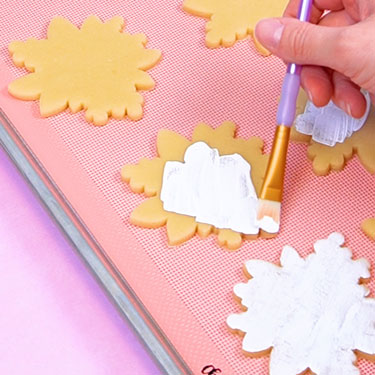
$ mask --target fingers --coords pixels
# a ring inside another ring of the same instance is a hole
[[[344,9],[343,0],[315,0],[312,5],[310,18],[310,22],[316,24],[326,10],[335,11],[342,10]],[[284,17],[297,18],[301,0],[290,0],[284,12]]]
[[[333,94],[333,86],[331,80],[330,73],[325,69],[321,67],[315,66],[304,66],[301,73],[301,85],[305,90],[309,98],[315,105],[319,107],[327,105],[331,99]]]
[[[334,103],[350,115],[356,118],[360,118],[364,115],[366,108],[366,101],[364,97],[360,91],[360,88],[356,85],[348,78],[341,74],[337,72],[333,72],[332,76],[332,80],[334,88],[333,97],[332,99]]]
[[[344,9],[344,4],[345,0],[315,0],[314,3],[315,6],[319,9],[324,11],[325,10],[337,11],[338,10]]]
[[[351,116],[358,118],[362,117],[364,115],[366,108],[366,101],[360,90],[361,89],[348,78],[337,72],[333,72],[332,75],[324,68],[315,66],[304,66],[301,73],[301,83],[311,101],[318,107],[325,106],[332,99],[334,103]],[[375,95],[370,95],[373,103],[375,104]]]
[[[269,50],[276,55],[288,62],[307,65],[319,65],[336,69],[340,63],[341,60],[337,58],[338,54],[338,48],[341,44],[342,33],[345,28],[319,26],[289,18],[274,18],[260,21],[257,25],[255,30],[256,38]]]
[[[344,10],[339,10],[341,11],[331,12],[327,14],[322,18],[320,20],[318,25],[325,26],[340,27],[352,25],[356,23],[356,21],[350,16],[348,12]]]
[[[301,73],[301,83],[311,101],[318,107],[325,106],[332,99],[334,103],[351,116],[358,118],[362,117],[364,115],[366,108],[366,101],[360,90],[361,89],[348,78],[337,72],[333,72],[332,74],[322,67],[314,66],[304,66]]]
[[[301,73],[301,83],[311,101],[318,107],[325,106],[332,99],[334,103],[351,116],[358,118],[362,117],[364,115],[366,108],[366,101],[360,90],[361,89],[348,78],[337,72],[333,72],[332,74],[322,67],[314,66],[304,66]]]
[[[287,6],[284,12],[284,17],[297,18],[300,5],[300,0],[291,0]],[[317,8],[313,2],[313,4],[311,9],[310,22],[314,24],[318,23],[320,19],[323,14],[322,10]]]

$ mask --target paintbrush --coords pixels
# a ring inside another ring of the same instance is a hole
[[[258,210],[258,220],[260,221],[267,217],[271,218],[279,227],[280,219],[281,203],[282,199],[285,167],[291,127],[295,119],[297,98],[300,86],[300,78],[301,66],[293,63],[288,64],[282,87],[281,99],[278,106],[277,117],[277,125],[272,147],[271,153],[260,195]],[[312,4],[313,0],[301,0],[298,15],[298,19],[305,22],[309,21]]]

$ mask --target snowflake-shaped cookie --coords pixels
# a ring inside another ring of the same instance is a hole
[[[257,22],[263,18],[281,16],[288,2],[287,0],[184,0],[183,5],[184,10],[194,15],[211,19],[206,25],[206,45],[211,48],[215,48],[221,45],[228,47],[232,46],[237,40],[242,39],[249,35],[253,35],[253,31]],[[258,42],[254,39],[255,45],[260,52],[266,56],[270,53]]]
[[[340,233],[333,233],[327,239],[317,241],[314,246],[315,252],[303,260],[292,247],[285,246],[280,258],[281,267],[259,260],[251,260],[246,263],[246,271],[252,278],[245,284],[236,284],[234,291],[247,311],[229,316],[227,322],[230,328],[245,334],[242,345],[244,351],[257,354],[271,350],[270,363],[270,375],[298,375],[309,369],[316,375],[358,375],[360,370],[355,366],[356,356],[353,351],[366,357],[375,356],[375,299],[365,297],[369,294],[367,287],[358,283],[370,277],[368,262],[364,259],[353,260],[351,251],[343,246],[344,238]]]
[[[364,168],[372,174],[375,174],[375,108],[372,108],[368,118],[366,122],[361,129],[354,133],[342,143],[337,143],[332,147],[318,143],[312,140],[310,136],[299,133],[293,125],[291,136],[291,140],[296,142],[308,143],[307,154],[313,165],[313,170],[316,175],[325,175],[329,174],[331,170],[340,171],[345,167],[345,163],[349,160],[356,154]],[[297,107],[297,114],[303,114],[307,100],[305,92],[301,90],[298,98]]]
[[[148,90],[154,88],[154,81],[145,71],[156,65],[162,54],[157,50],[147,50],[145,47],[147,40],[144,34],[133,35],[122,32],[124,22],[122,17],[117,16],[103,23],[95,16],[90,16],[84,22],[80,30],[67,20],[61,17],[54,18],[48,27],[47,38],[42,40],[30,39],[25,42],[14,41],[8,47],[16,66],[24,66],[32,73],[13,81],[8,87],[9,92],[17,98],[24,100],[40,100],[40,112],[43,117],[54,115],[69,107],[73,114],[83,108],[86,112],[86,119],[97,125],[105,125],[110,115],[119,120],[127,116],[133,120],[141,119],[143,112],[143,98],[136,90]]]
[[[154,159],[141,159],[137,165],[125,165],[121,172],[123,180],[129,183],[131,189],[136,193],[142,193],[151,198],[144,202],[133,211],[130,218],[132,224],[147,228],[156,228],[166,225],[169,245],[178,245],[190,239],[197,233],[203,238],[209,236],[212,232],[217,233],[219,244],[233,250],[239,248],[243,239],[252,239],[258,236],[246,236],[228,229],[217,229],[210,225],[196,222],[194,217],[187,216],[165,211],[160,198],[164,168],[167,161],[184,161],[185,152],[190,145],[197,142],[204,142],[212,148],[216,148],[221,155],[240,154],[251,166],[251,177],[255,190],[259,193],[267,166],[268,155],[262,153],[263,141],[255,136],[247,140],[235,137],[235,124],[231,122],[225,122],[215,130],[203,123],[196,126],[191,141],[174,132],[162,129],[157,136],[157,148],[158,156]],[[267,233],[260,231],[260,235],[265,237],[269,236]]]

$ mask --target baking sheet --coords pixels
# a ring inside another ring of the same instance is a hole
[[[268,357],[250,359],[241,353],[241,338],[228,332],[225,322],[226,316],[240,310],[232,295],[232,285],[245,280],[241,268],[247,259],[258,258],[277,263],[283,245],[293,245],[303,257],[312,251],[312,243],[334,231],[342,231],[355,257],[366,257],[373,264],[375,260],[374,245],[360,230],[360,222],[375,213],[374,187],[375,177],[364,170],[356,158],[350,161],[344,171],[324,177],[315,177],[306,155],[306,146],[292,144],[289,149],[281,232],[275,240],[246,241],[236,253],[219,248],[213,235],[204,240],[197,237],[176,248],[168,247],[165,228],[154,230],[138,228],[129,224],[129,216],[132,210],[146,198],[132,193],[127,185],[121,181],[120,171],[123,164],[136,163],[141,157],[156,157],[156,137],[159,129],[168,128],[189,138],[196,124],[203,121],[215,127],[227,120],[236,122],[240,137],[261,136],[265,141],[265,150],[269,152],[275,125],[274,120],[284,67],[276,57],[264,58],[258,54],[249,40],[240,41],[232,48],[207,49],[204,44],[204,20],[184,13],[180,1],[151,2],[146,0],[110,2],[62,1],[46,1],[10,2],[0,4],[1,15],[6,15],[0,40],[0,106],[23,140],[33,153],[108,258],[131,287],[171,343],[195,374],[211,364],[226,374],[268,374]],[[7,51],[9,41],[45,37],[49,21],[56,15],[62,15],[79,27],[89,14],[97,14],[103,21],[119,14],[125,18],[127,32],[144,32],[149,38],[148,47],[160,49],[163,54],[162,61],[149,72],[156,82],[155,90],[143,94],[145,98],[145,111],[143,119],[137,122],[111,120],[105,127],[96,127],[85,121],[83,111],[73,115],[67,111],[51,118],[41,120],[37,102],[23,102],[10,97],[6,88],[10,81],[26,73],[13,65]],[[359,364],[362,375],[375,373],[375,364],[360,359]],[[374,291],[375,282],[371,281],[369,290]]]

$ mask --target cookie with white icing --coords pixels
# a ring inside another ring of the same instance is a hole
[[[264,220],[258,224],[254,213],[257,199],[261,189],[269,158],[268,154],[263,153],[263,141],[257,137],[246,139],[235,137],[236,125],[231,122],[224,122],[217,129],[201,122],[196,126],[190,140],[170,130],[160,130],[156,141],[157,155],[154,159],[141,159],[136,165],[125,165],[121,172],[122,179],[129,184],[131,190],[136,193],[143,193],[149,198],[136,207],[130,217],[130,223],[145,228],[158,228],[166,225],[168,243],[173,246],[180,245],[197,234],[202,238],[206,238],[212,233],[216,234],[218,244],[232,250],[239,249],[243,240],[253,240],[259,237],[271,237],[277,234],[272,222]],[[200,178],[207,170],[216,181],[213,185],[209,178]],[[240,215],[234,215],[232,204],[241,209]],[[224,221],[229,218],[237,223],[233,228]],[[243,230],[237,224],[243,225],[247,221],[251,230]],[[232,200],[244,199],[247,209],[242,210],[246,206]],[[235,163],[233,168],[220,168],[226,165]],[[224,186],[222,182],[234,183],[232,187]],[[246,178],[246,184],[235,184]],[[211,154],[213,158],[211,163],[207,159]],[[201,208],[199,201],[204,203]],[[234,166],[241,166],[238,170]],[[197,190],[201,196],[196,195]],[[242,213],[246,214],[245,220]],[[214,217],[216,221],[210,221]]]
[[[367,358],[375,358],[375,299],[366,298],[369,293],[367,287],[358,283],[370,277],[369,264],[365,259],[353,260],[351,251],[343,246],[344,238],[340,233],[333,233],[326,239],[317,241],[314,246],[315,252],[303,260],[292,247],[285,246],[280,257],[281,267],[261,260],[251,260],[246,263],[246,272],[253,277],[246,283],[237,284],[234,288],[235,295],[240,298],[247,311],[229,316],[226,322],[231,329],[244,334],[242,348],[246,353],[259,354],[271,350],[270,363],[270,375],[289,375],[300,374],[309,369],[317,375],[359,375],[359,369],[355,366],[356,354],[362,354]]]
[[[164,168],[162,188],[160,196],[164,210],[178,214],[194,217],[197,222],[212,225],[218,229],[227,229],[247,235],[257,236],[261,229],[268,233],[275,234],[279,231],[279,223],[269,216],[265,216],[260,222],[257,217],[257,213],[259,202],[251,177],[251,166],[239,153],[220,155],[218,149],[212,148],[204,142],[195,142],[187,148],[184,157],[184,162],[174,161],[167,161]]]
[[[373,151],[375,146],[375,108],[369,109],[370,111],[366,122],[360,129],[352,133],[350,137],[345,139],[342,143],[337,143],[332,147],[314,141],[312,135],[303,134],[297,131],[296,126],[293,126],[291,132],[291,141],[299,143],[308,143],[307,156],[312,162],[312,166],[313,170],[316,175],[326,175],[333,171],[340,171],[345,167],[346,163],[356,155],[364,168],[371,174],[375,174],[375,155]],[[303,114],[308,100],[306,93],[301,88],[297,101],[297,115]],[[320,117],[320,123],[319,129],[330,129],[324,126],[330,122],[330,117],[325,115]],[[307,122],[311,124],[311,119],[315,123],[316,117],[311,114],[307,115],[311,118]],[[311,126],[309,130],[313,131]]]

